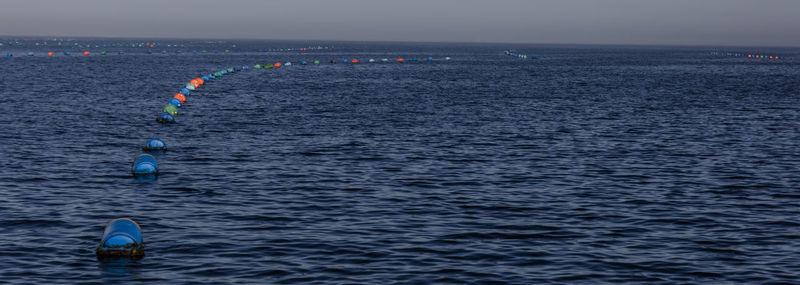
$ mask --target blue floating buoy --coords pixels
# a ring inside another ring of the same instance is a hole
[[[160,123],[174,123],[176,122],[175,118],[171,114],[164,112],[157,117],[156,121]]]
[[[207,75],[208,79],[215,79],[216,78],[213,74],[209,74]]]
[[[209,79],[210,78],[206,75],[205,75],[200,78],[204,81],[208,81]]]
[[[190,90],[188,88],[184,87],[185,88],[180,89],[179,93],[181,93],[188,96],[190,94]]]
[[[301,61],[300,63],[301,65],[305,65],[308,63],[305,61]]]
[[[240,67],[236,66],[238,67],[233,67],[233,70],[236,71],[240,71]]]
[[[344,59],[340,62],[345,63],[349,62],[345,59]]]
[[[167,53],[166,50],[162,50],[161,52],[162,54],[166,54]]]
[[[28,51],[27,56],[34,56],[34,53],[33,52],[29,52]]]
[[[68,51],[66,51],[62,53],[67,56],[71,55],[72,54]]]
[[[245,66],[240,67],[243,69],[241,70],[249,70],[249,67],[245,65]]]
[[[132,165],[132,173],[135,175],[152,175],[158,173],[158,164],[155,157],[151,155],[147,154],[142,154],[135,159]]]
[[[291,62],[287,62],[283,65],[288,66],[292,66],[292,63]]]
[[[415,57],[411,57],[413,58],[410,60],[414,61],[418,61],[419,60]]]
[[[449,60],[452,58],[448,57],[445,57],[445,60]]]
[[[171,98],[168,102],[168,103],[177,107],[177,108],[181,108],[182,106],[182,105],[181,101],[176,98]]]
[[[13,54],[10,52],[9,52],[5,55],[8,57],[13,57]]]
[[[130,219],[124,218],[119,218],[109,222],[105,228],[101,241],[96,250],[97,257],[125,257],[140,258],[144,256],[144,250],[142,232],[141,228],[137,223]]]
[[[143,149],[146,151],[156,151],[167,150],[167,148],[166,143],[159,139],[150,139],[145,145]]]
[[[432,57],[428,57],[426,60],[429,62],[430,62],[434,59]]]

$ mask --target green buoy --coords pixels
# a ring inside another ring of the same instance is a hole
[[[167,104],[163,109],[162,111],[168,113],[173,116],[175,116],[178,114],[178,110],[176,106],[171,104]]]

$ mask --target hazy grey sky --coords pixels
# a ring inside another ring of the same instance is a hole
[[[800,0],[473,0],[165,0],[140,0],[132,1],[98,0],[0,0],[0,35],[148,37],[290,39],[305,40],[432,41],[565,43],[664,44],[749,45],[756,46],[800,46]]]

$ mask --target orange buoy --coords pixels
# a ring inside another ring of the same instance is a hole
[[[358,60],[357,59],[353,59],[352,62],[353,63],[358,63]]]
[[[186,99],[185,95],[181,93],[176,93],[178,94],[175,94],[173,98],[178,99],[183,104],[185,103]]]
[[[49,52],[48,51],[47,56],[53,56],[53,52]]]
[[[89,51],[84,51],[83,54],[88,56],[90,53]]]
[[[204,80],[201,78],[196,78],[196,80],[200,83],[198,84],[202,85],[204,84]]]
[[[398,57],[397,62],[402,62],[405,60],[403,58],[399,58]]]
[[[199,81],[196,79],[192,79],[190,82],[191,84],[195,86],[195,88],[198,88],[200,85]]]
[[[276,63],[272,66],[276,67],[280,67],[283,65],[279,62],[277,63]]]

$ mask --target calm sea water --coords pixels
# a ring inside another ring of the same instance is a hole
[[[800,50],[731,48],[726,50],[769,53],[788,57],[781,61],[711,56],[712,48],[351,43],[162,41],[162,47],[130,48],[131,40],[80,40],[91,48],[29,42],[0,46],[1,55],[13,50],[14,58],[0,58],[0,276],[6,284],[105,283],[142,280],[150,284],[289,284],[359,284],[715,283],[797,282],[800,277],[800,75]],[[129,216],[143,226],[146,257],[140,260],[97,260],[94,251],[108,220]],[[167,100],[190,79],[230,66],[319,59],[324,64],[242,72],[211,81],[190,96],[173,126],[154,122]],[[165,139],[170,151],[158,154],[162,174],[155,180],[134,179],[129,165],[149,137]],[[431,63],[364,63],[368,58],[435,57]],[[332,50],[270,53],[265,49],[332,44]],[[541,57],[537,60],[523,60],[502,55],[506,48]],[[328,61],[354,58],[363,63],[330,65]],[[93,52],[89,57],[75,55],[84,50]],[[219,54],[192,54],[203,49]]]

